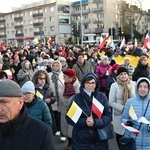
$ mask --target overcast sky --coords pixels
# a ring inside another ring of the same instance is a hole
[[[0,0],[0,12],[10,12],[12,7],[19,7],[22,5],[20,4],[24,4],[28,3],[40,1],[41,0]],[[143,1],[143,5],[144,9],[150,9],[150,0],[141,0]],[[135,0],[133,0],[126,0],[130,2],[133,1]]]

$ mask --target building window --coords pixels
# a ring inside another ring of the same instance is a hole
[[[27,33],[27,29],[24,29],[24,33]]]
[[[53,12],[54,11],[54,7],[50,7],[50,12]]]
[[[9,23],[7,23],[7,27],[9,27]]]
[[[50,26],[50,31],[54,31],[55,29],[55,27],[54,26]]]
[[[47,22],[47,18],[45,16],[44,21],[45,22]]]
[[[9,31],[7,31],[7,34],[9,34]]]
[[[34,31],[33,30],[31,27],[29,30],[30,33]]]
[[[47,12],[47,8],[45,8],[44,10],[45,14]]]
[[[54,21],[54,17],[50,17],[50,21]]]
[[[14,15],[11,15],[12,20],[14,17]]]
[[[15,34],[15,31],[13,29],[12,34]]]
[[[14,23],[11,23],[12,28],[14,25]]]

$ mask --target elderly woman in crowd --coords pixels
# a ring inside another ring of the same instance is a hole
[[[40,93],[43,100],[44,100],[48,107],[52,117],[53,123],[53,131],[55,134],[56,129],[55,127],[55,123],[53,113],[51,104],[52,105],[54,102],[55,104],[56,99],[53,92],[52,91],[50,85],[50,81],[48,73],[44,70],[39,70],[35,72],[32,78],[32,82],[33,82],[35,86],[36,92],[39,92]],[[39,96],[40,98],[40,95]]]
[[[137,136],[128,131],[126,131],[124,136],[126,137],[130,137],[135,139],[136,143],[136,150],[149,150],[150,148],[150,125],[138,122],[135,119],[132,115],[129,115],[129,111],[130,111],[132,105],[132,109],[133,108],[138,119],[144,115],[145,118],[149,121],[150,121],[150,87],[150,83],[149,79],[142,77],[144,78],[139,78],[137,82],[135,90],[136,92],[136,97],[132,98],[131,98],[126,102],[122,116],[121,121],[127,125],[131,126],[136,129],[140,131],[141,134],[137,135]]]
[[[26,60],[24,61],[23,61],[21,65],[22,65],[22,67],[19,71],[17,75],[17,78],[20,86],[22,87],[22,86],[25,82],[30,81],[33,75],[33,72],[32,67],[30,61]]]
[[[140,77],[145,77],[150,78],[149,73],[150,75],[150,67],[148,65],[148,56],[146,55],[142,55],[139,59],[138,64],[133,73],[132,78],[133,81],[137,81]]]
[[[98,76],[100,84],[100,91],[104,93],[106,93],[106,84],[107,78],[110,73],[112,67],[111,67],[109,63],[110,63],[108,57],[106,56],[102,56],[101,59],[101,61],[97,67],[96,66],[95,74]]]
[[[113,109],[113,117],[112,115],[113,123],[113,127],[114,131],[116,134],[116,139],[119,147],[119,142],[118,144],[119,138],[121,138],[125,131],[124,127],[121,124],[121,120],[120,122],[121,117],[124,107],[125,104],[128,99],[135,96],[135,82],[134,82],[129,79],[128,70],[124,67],[120,67],[117,71],[117,82],[113,83],[111,86],[109,94],[109,99],[110,105]]]
[[[72,136],[72,129],[73,127],[69,125],[66,121],[65,117],[71,100],[74,95],[79,92],[79,90],[80,84],[78,79],[77,79],[75,70],[71,69],[67,69],[63,71],[64,77],[64,88],[61,90],[63,90],[62,95],[60,100],[61,112],[61,131],[64,136],[68,138],[68,142],[67,149],[69,150],[71,149],[72,139],[71,140]]]
[[[43,100],[43,99],[40,98],[35,95],[36,94],[35,91],[35,87],[32,81],[27,81],[22,87],[22,89],[21,87],[23,93],[25,105],[30,116],[34,117],[42,121],[51,127],[52,125],[52,120],[51,115],[47,106]]]

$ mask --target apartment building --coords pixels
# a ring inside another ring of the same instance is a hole
[[[50,37],[52,37],[57,42],[64,42],[64,38],[65,39],[69,38],[71,34],[70,17],[70,4],[67,3],[62,1],[63,2],[55,2],[57,1],[51,2],[47,0],[45,0],[40,2],[24,5],[20,8],[15,8],[12,12],[3,14],[0,14],[0,40],[3,40],[5,44],[6,42],[10,41],[14,43],[17,41],[19,44],[23,44],[25,40],[33,40],[36,36],[40,41],[44,42],[44,40],[46,40]]]
[[[122,4],[122,0],[83,0],[75,2],[64,1],[60,0],[56,1],[57,0],[48,1],[50,0],[42,0],[42,1],[25,5],[20,8],[14,8],[12,12],[8,13],[0,13],[0,40],[7,44],[9,40],[13,43],[17,42],[22,45],[26,40],[32,40],[36,37],[42,42],[46,41],[50,36],[54,39],[56,43],[60,43],[65,41],[67,39],[72,36],[72,30],[71,28],[73,24],[78,26],[80,30],[80,35],[84,36],[86,34],[94,34],[99,37],[101,33],[108,33],[108,29],[113,27],[116,28],[122,26],[123,18],[120,12],[120,5]],[[147,20],[147,13],[145,16]]]

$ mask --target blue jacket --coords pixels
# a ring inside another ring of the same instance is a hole
[[[94,148],[94,150],[101,150],[101,149],[105,150],[105,146],[108,145],[107,142],[107,140],[99,143],[98,138],[97,128],[103,128],[110,123],[111,119],[111,109],[105,95],[103,93],[99,92],[99,81],[97,77],[92,73],[87,73],[83,78],[81,82],[80,91],[80,93],[78,93],[72,98],[72,102],[74,101],[82,110],[83,112],[80,117],[76,124],[68,117],[66,115],[67,122],[73,126],[72,138],[72,142],[73,148],[75,150],[89,149],[90,150]],[[92,100],[94,96],[104,107],[104,109],[103,114],[101,119],[98,118],[94,112],[92,112],[92,114],[94,121],[94,126],[92,127],[87,126],[86,122],[87,116],[86,117],[85,112],[89,117],[91,114],[91,112]],[[87,76],[95,76],[92,78],[95,78],[96,82],[96,87],[94,92],[92,93],[91,97],[87,95],[83,89],[84,83]]]
[[[31,116],[37,119],[42,121],[47,124],[47,125],[52,126],[52,120],[51,115],[49,111],[49,109],[45,102],[41,99],[40,98],[36,98],[35,102],[31,104],[26,104],[27,110],[30,116]]]
[[[150,93],[144,98],[140,97],[137,91],[137,87],[136,85],[135,91],[136,89],[136,97],[132,98],[131,98],[126,102],[122,116],[121,121],[122,122],[124,123],[128,121],[132,121],[133,125],[133,129],[134,128],[138,130],[142,133],[136,136],[130,132],[126,130],[125,135],[125,137],[131,137],[135,138],[136,142],[136,150],[149,150],[150,148],[150,132],[147,131],[148,125],[146,124],[141,124],[140,130],[139,129],[140,123],[132,119],[129,115],[129,110],[131,105],[132,105],[134,109],[138,119],[143,116],[145,111],[148,104],[148,101],[150,101]],[[145,118],[150,121],[150,102],[146,113]],[[149,87],[150,85],[149,80],[146,78],[140,78],[137,82],[137,86],[138,85],[140,81],[144,79],[145,80],[149,83]]]

